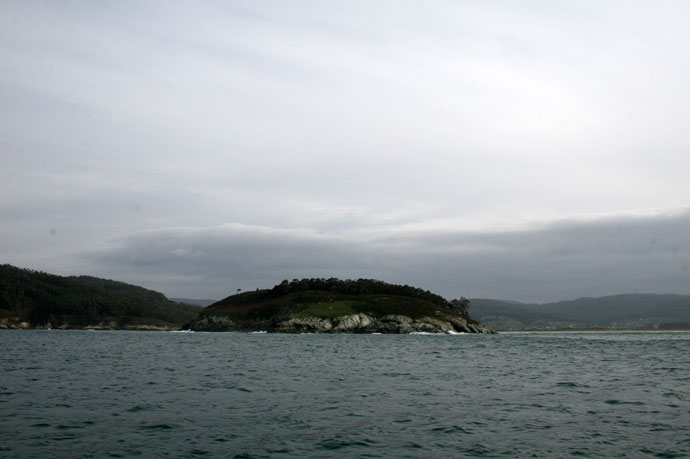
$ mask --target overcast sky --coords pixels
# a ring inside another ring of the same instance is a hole
[[[222,298],[240,288],[270,287],[284,279],[307,277],[373,278],[418,286],[444,295],[542,301],[631,292],[690,293],[690,2],[678,1],[238,1],[0,1],[0,262],[60,274],[88,274],[136,283],[173,297]]]

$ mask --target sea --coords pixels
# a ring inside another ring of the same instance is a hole
[[[0,457],[35,458],[170,457],[272,458],[276,457],[353,458],[510,457],[669,458],[690,457],[690,333],[675,332],[539,333],[504,333],[496,335],[362,335],[108,331],[0,330]]]

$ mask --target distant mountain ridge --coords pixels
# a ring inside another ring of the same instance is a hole
[[[552,329],[571,328],[650,329],[690,329],[690,295],[664,294],[621,294],[594,298],[585,297],[572,300],[540,304],[525,304],[502,300],[486,299],[471,299],[470,310],[473,316],[493,329],[502,330]]]
[[[169,301],[162,293],[126,283],[89,276],[62,276],[5,265],[0,265],[0,328],[110,328],[133,329],[177,329],[184,323],[196,317],[201,307]]]

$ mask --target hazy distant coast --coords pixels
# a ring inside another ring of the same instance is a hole
[[[499,330],[567,330],[571,329],[586,330],[681,330],[690,329],[690,295],[654,294],[622,294],[595,298],[580,298],[573,300],[541,304],[530,304],[490,299],[471,299],[473,316],[490,327]]]

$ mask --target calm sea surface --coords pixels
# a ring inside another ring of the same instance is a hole
[[[690,457],[690,333],[564,333],[481,335],[298,335],[227,333],[169,333],[165,332],[0,330],[0,457],[8,457],[368,457]]]

